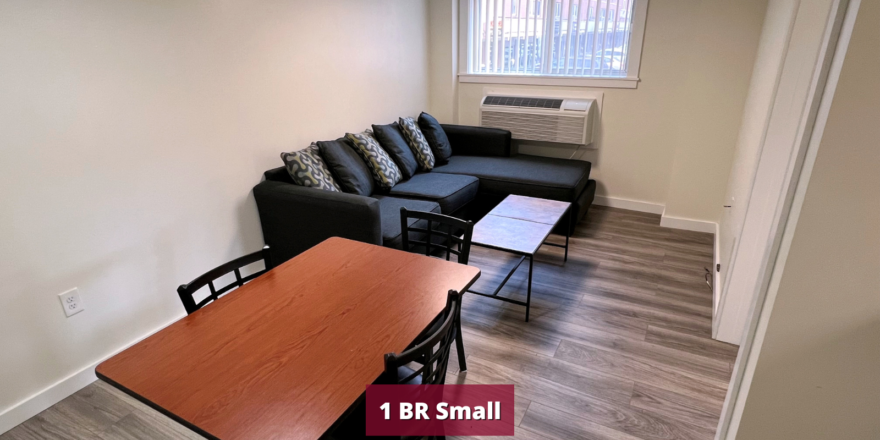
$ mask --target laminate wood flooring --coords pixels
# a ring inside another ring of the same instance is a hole
[[[661,228],[660,216],[593,205],[587,218],[579,224],[572,238],[568,262],[562,263],[562,249],[545,246],[536,254],[530,323],[524,322],[525,308],[475,295],[465,295],[462,319],[468,371],[460,373],[453,351],[447,383],[512,383],[516,385],[515,438],[527,440],[568,439],[713,439],[738,347],[710,339],[712,295],[704,280],[705,269],[713,266],[713,235]],[[0,440],[51,439],[200,439],[197,435],[99,380],[1,436]],[[474,247],[470,262],[484,271],[474,290],[493,291],[516,258],[502,252]],[[525,301],[527,270],[522,266],[500,294]],[[562,242],[557,235],[549,239]]]

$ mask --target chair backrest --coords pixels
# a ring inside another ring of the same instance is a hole
[[[216,300],[222,295],[235,288],[240,287],[271,269],[269,257],[269,246],[264,246],[261,250],[236,259],[217,267],[198,277],[189,283],[180,285],[177,290],[180,298],[188,314],[193,313],[209,303]],[[265,268],[243,277],[239,269],[262,260],[264,262]],[[230,273],[234,273],[236,279],[229,284],[218,289],[214,284],[217,279]],[[196,301],[194,294],[207,285],[209,289],[209,295],[200,301]]]
[[[461,294],[453,290],[449,290],[447,298],[447,304],[440,316],[440,326],[434,326],[434,331],[423,337],[419,343],[400,354],[389,353],[384,356],[385,368],[384,377],[399,384],[415,383],[427,385],[436,385],[445,383],[449,354],[457,336],[458,327],[455,322],[459,318],[461,307]],[[415,369],[408,367],[418,365]]]
[[[468,264],[474,225],[472,221],[467,221],[446,215],[431,212],[411,211],[401,207],[401,214],[402,250],[409,252],[418,247],[424,247],[424,254],[430,256],[438,253],[445,253],[446,259],[450,261],[450,255],[456,255],[460,264]],[[410,227],[410,219],[418,220]],[[414,236],[409,235],[414,232]]]

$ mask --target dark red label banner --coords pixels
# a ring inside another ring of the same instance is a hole
[[[514,385],[369,385],[366,389],[366,435],[371,436],[438,436],[442,435],[459,436],[514,436]]]

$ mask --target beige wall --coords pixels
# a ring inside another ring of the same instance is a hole
[[[265,169],[282,165],[277,154],[405,115],[416,115],[428,104],[427,1],[398,0],[364,1],[49,1],[12,0],[0,2],[0,235],[0,413],[33,394],[104,357],[121,346],[183,314],[175,288],[217,264],[263,246],[252,190]],[[56,294],[79,286],[86,311],[66,319]]]
[[[880,58],[876,55],[880,42],[880,2],[863,1],[855,26],[790,248],[739,427],[737,440],[764,439],[794,440],[827,439],[880,439],[880,175],[877,171],[880,166],[880,87]]]
[[[428,5],[428,15],[430,20],[429,31],[429,113],[443,123],[451,123],[455,121],[457,116],[457,89],[458,85],[457,76],[458,64],[457,60],[458,30],[457,26],[458,10],[458,0],[429,0]]]
[[[720,0],[653,0],[649,6],[640,72],[641,81],[636,89],[604,89],[514,86],[537,93],[546,90],[595,90],[604,93],[600,148],[587,153],[582,159],[593,162],[593,176],[598,182],[598,195],[667,205],[666,215],[715,222],[719,219],[729,171],[767,3],[763,0],[728,1]],[[459,122],[466,124],[479,124],[479,104],[485,84],[459,84]]]

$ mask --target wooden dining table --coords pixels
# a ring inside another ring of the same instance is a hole
[[[450,288],[460,292],[470,287],[481,274],[478,268],[340,238],[331,238],[105,361],[95,369],[99,378],[210,439],[317,439],[325,433],[384,371],[383,354],[391,352],[401,353],[444,308]]]

